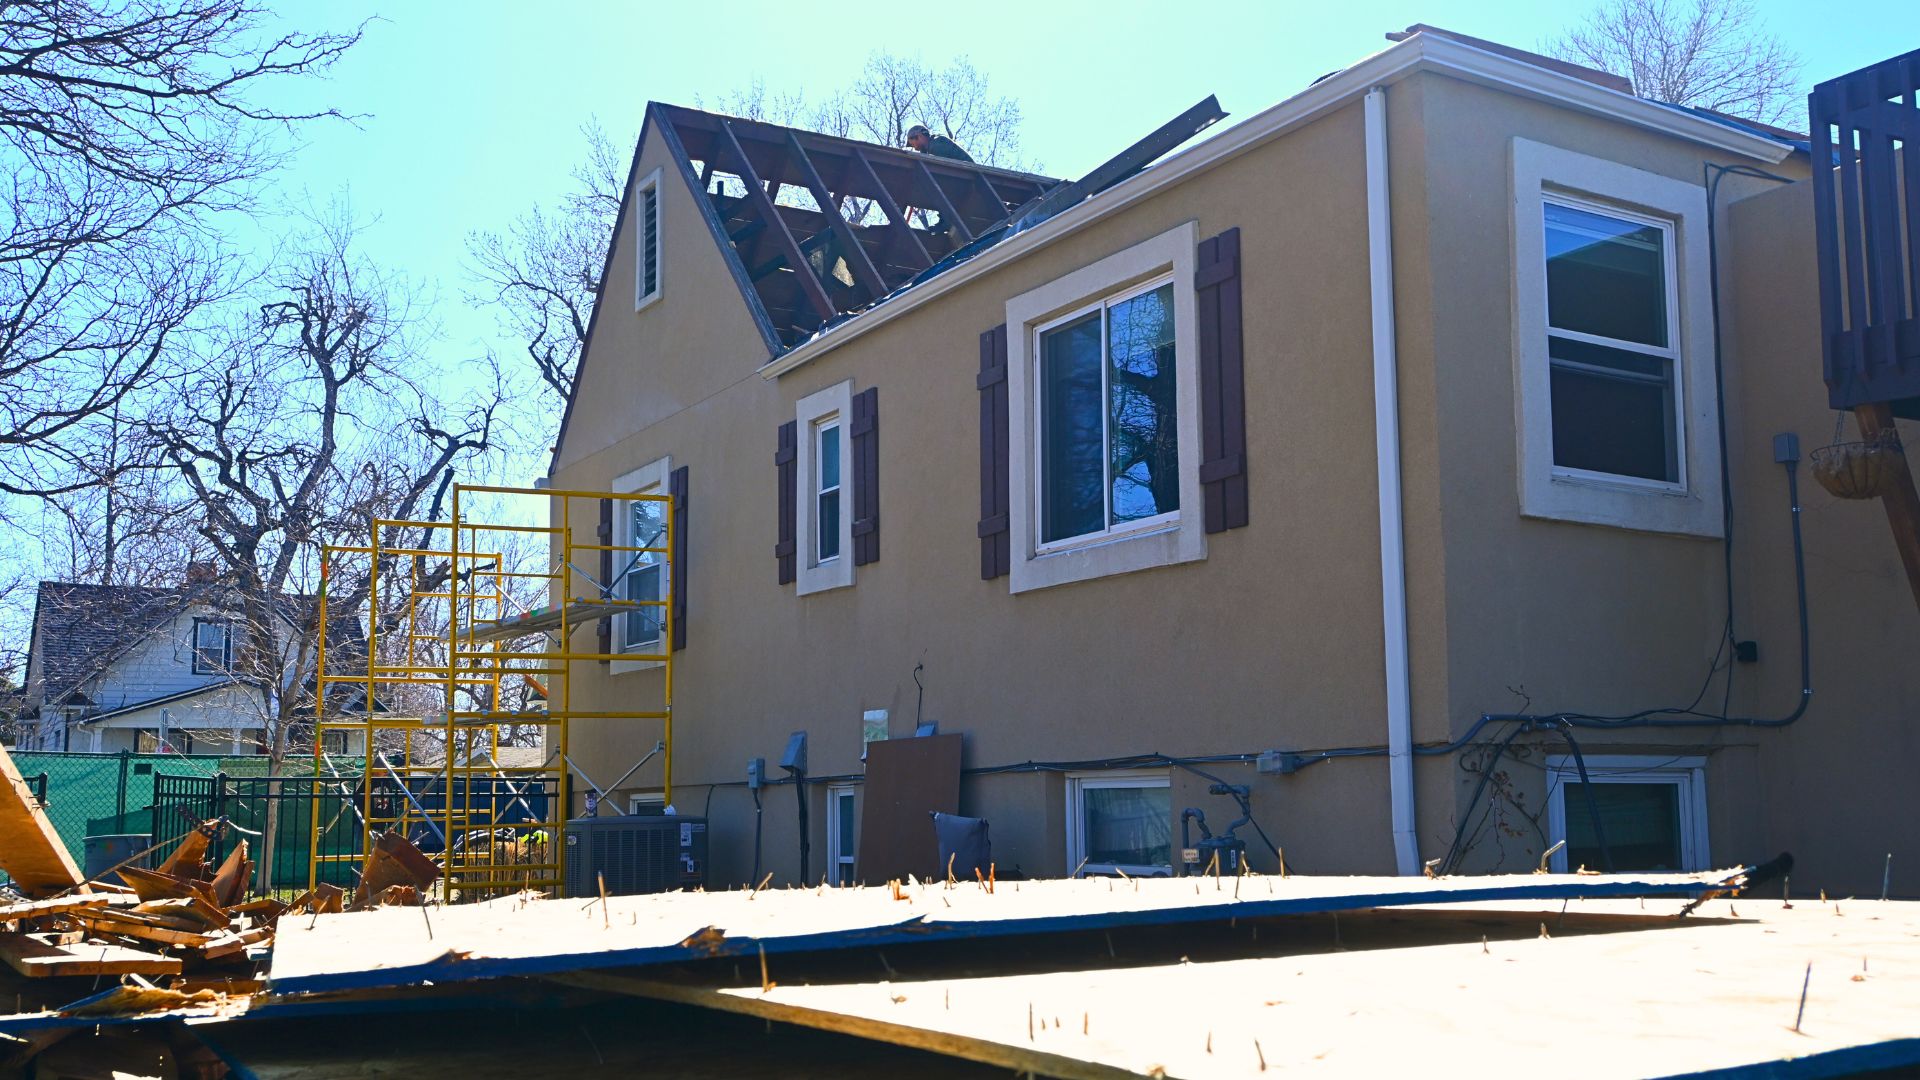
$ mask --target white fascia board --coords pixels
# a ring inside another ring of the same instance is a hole
[[[1192,146],[1064,212],[776,357],[759,370],[764,379],[776,378],[983,275],[1121,211],[1145,199],[1358,100],[1370,90],[1421,71],[1445,74],[1774,164],[1793,152],[1791,144],[1743,131],[1664,104],[1650,101],[1433,35],[1417,34],[1336,72],[1213,137]]]

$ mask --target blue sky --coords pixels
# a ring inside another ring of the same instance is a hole
[[[847,10],[787,3],[599,3],[409,2],[365,7],[335,0],[280,6],[293,25],[337,28],[370,14],[379,18],[329,81],[300,87],[301,99],[331,105],[365,119],[311,127],[278,192],[291,202],[323,205],[344,192],[369,226],[367,253],[405,272],[440,300],[441,354],[450,363],[481,353],[494,329],[490,315],[463,302],[464,237],[475,228],[499,228],[535,202],[550,202],[563,192],[582,145],[579,126],[596,115],[618,139],[634,135],[647,99],[692,104],[761,79],[774,91],[800,89],[816,97],[851,80],[874,49],[917,55],[936,67],[963,54],[1024,109],[1023,151],[1055,175],[1079,175],[1208,93],[1216,93],[1233,121],[1299,90],[1314,78],[1385,46],[1382,34],[1422,21],[1522,47],[1538,47],[1583,15],[1585,6],[1515,2],[1210,3],[972,4],[886,9],[899,17],[859,20]],[[1808,84],[1889,56],[1914,42],[1889,40],[1879,28],[1920,24],[1909,2],[1877,0],[1844,8],[1761,0],[1762,18],[1803,56]]]

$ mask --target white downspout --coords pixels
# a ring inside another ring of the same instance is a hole
[[[1382,609],[1391,821],[1397,874],[1414,876],[1422,871],[1417,837],[1413,764],[1398,410],[1398,395],[1385,87],[1373,87],[1364,98],[1364,122],[1371,319],[1382,590]]]

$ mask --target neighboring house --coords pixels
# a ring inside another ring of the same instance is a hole
[[[80,752],[172,752],[206,755],[246,755],[267,753],[269,730],[261,689],[238,672],[237,660],[246,646],[244,626],[233,591],[204,574],[190,573],[188,582],[172,588],[40,582],[29,649],[20,749]],[[289,595],[275,610],[284,626],[283,645],[291,653],[295,627],[306,619],[314,598]],[[330,648],[359,649],[364,641],[356,620],[336,621]],[[330,733],[336,753],[359,753],[357,734]],[[353,705],[343,694],[342,710]]]
[[[772,798],[757,812],[742,783],[747,758],[777,759],[791,731],[809,732],[812,847],[852,877],[864,728],[907,738],[922,721],[967,736],[962,811],[990,819],[997,865],[1038,874],[1178,868],[1183,807],[1203,808],[1216,830],[1237,812],[1195,768],[1250,787],[1254,815],[1296,868],[1318,873],[1532,870],[1556,841],[1555,867],[1601,866],[1595,812],[1619,868],[1724,866],[1794,851],[1798,888],[1877,889],[1890,851],[1896,891],[1917,889],[1920,841],[1904,820],[1919,766],[1920,624],[1878,506],[1838,500],[1806,481],[1792,505],[1774,436],[1797,434],[1802,458],[1835,430],[1824,392],[1809,146],[1790,133],[1635,97],[1618,77],[1421,27],[1385,49],[1136,172],[1123,167],[1056,198],[1052,181],[659,104],[649,105],[581,367],[548,481],[556,490],[667,490],[671,475],[687,516],[673,671],[675,804],[711,816],[714,877],[739,883],[755,864],[793,876],[799,816]],[[659,737],[651,723],[576,721],[568,754],[596,775],[618,775]],[[574,710],[626,708],[660,694],[658,664],[616,661],[573,680]],[[1813,696],[1802,684],[1793,522],[1803,517]],[[657,623],[613,628],[614,648],[657,651]],[[660,596],[658,573],[628,583],[632,598]],[[1259,870],[1278,861],[1243,827]],[[622,795],[661,784],[656,761]]]

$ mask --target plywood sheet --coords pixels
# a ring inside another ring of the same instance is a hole
[[[935,812],[958,814],[963,736],[956,734],[871,742],[867,747],[866,779],[863,789],[857,872],[866,883],[906,879],[910,874],[923,880],[940,875],[938,845],[930,815]]]
[[[1316,1075],[1368,1077],[1430,1074],[1470,1063],[1474,1075],[1630,1077],[1746,1070],[1765,1076],[1823,1076],[1920,1064],[1914,1017],[1920,1014],[1920,902],[1844,904],[1711,901],[1702,912],[1721,922],[1675,921],[1658,928],[1578,937],[1545,937],[1268,958],[996,977],[697,989],[677,984],[659,992],[673,1000],[952,1053],[980,1061],[1071,1076],[1154,1075],[1236,1077],[1311,1068]],[[1616,902],[1575,902],[1575,911],[1634,910]],[[1558,905],[1539,913],[1550,928]],[[1804,984],[1806,1012],[1794,1030]]]
[[[0,747],[0,869],[9,874],[17,887],[30,896],[39,896],[75,887],[83,881],[82,874],[33,795],[5,747]]]
[[[708,957],[838,949],[942,939],[975,939],[1135,926],[1165,925],[1434,902],[1697,893],[1730,876],[1727,872],[1679,875],[1528,875],[1444,879],[1263,877],[1116,881],[1108,879],[1001,882],[992,894],[973,882],[955,887],[925,881],[896,895],[889,887],[786,889],[553,900],[512,897],[455,907],[393,908],[279,921],[270,977],[275,993],[313,992],[671,963]]]

